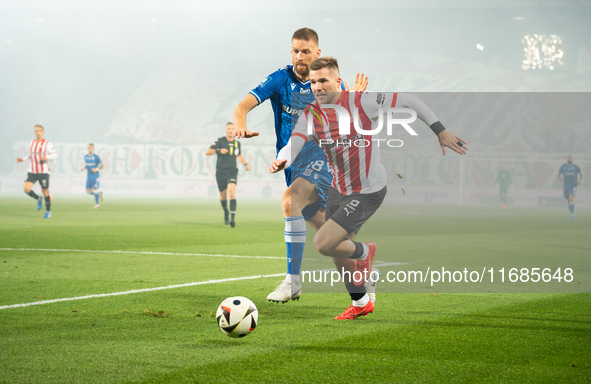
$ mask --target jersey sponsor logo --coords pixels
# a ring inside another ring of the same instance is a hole
[[[311,89],[300,88],[299,92],[301,93],[299,94],[309,94],[311,91]]]
[[[285,104],[282,104],[282,109],[287,113],[291,115],[295,115],[298,116],[302,114],[303,112],[303,110],[298,110],[294,108],[286,106]]]
[[[269,76],[265,78],[259,85],[259,87],[263,88],[271,79]]]

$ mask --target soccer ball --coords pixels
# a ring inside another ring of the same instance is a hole
[[[244,337],[253,331],[256,327],[258,320],[258,311],[254,303],[248,299],[249,298],[237,296],[239,297],[229,297],[222,302],[218,308],[216,315],[218,325],[222,332],[228,336],[235,338]]]

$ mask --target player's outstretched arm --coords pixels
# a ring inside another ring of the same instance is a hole
[[[211,156],[215,154],[216,154],[216,150],[215,149],[210,147],[210,148],[207,149],[205,153],[206,156]]]
[[[441,146],[443,155],[447,154],[446,153],[446,147],[451,149],[456,152],[462,155],[467,154],[468,147],[466,146],[467,142],[460,138],[456,135],[448,130],[444,130],[438,134],[438,138]]]
[[[259,135],[259,132],[250,132],[247,127],[246,122],[246,116],[252,109],[258,105],[258,101],[253,95],[249,93],[236,107],[233,113],[233,117],[234,125],[236,129],[234,137],[239,139],[242,138],[249,138],[254,137]]]

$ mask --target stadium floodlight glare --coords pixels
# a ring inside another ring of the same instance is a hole
[[[539,35],[535,34],[532,36],[526,35],[522,41],[525,45],[524,51],[525,53],[525,59],[523,60],[522,67],[524,70],[533,69],[538,69],[547,68],[552,70],[558,65],[563,65],[562,59],[565,53],[558,47],[562,42],[562,39],[556,35],[551,35],[547,36],[543,34]]]
[[[480,44],[477,44],[476,47],[478,50],[483,51],[484,47]]]

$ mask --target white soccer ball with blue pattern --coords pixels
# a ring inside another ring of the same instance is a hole
[[[254,303],[246,297],[236,296],[238,297],[229,297],[222,302],[218,308],[216,315],[218,325],[222,332],[228,336],[235,338],[243,337],[251,333],[256,328],[258,321],[258,310]]]

